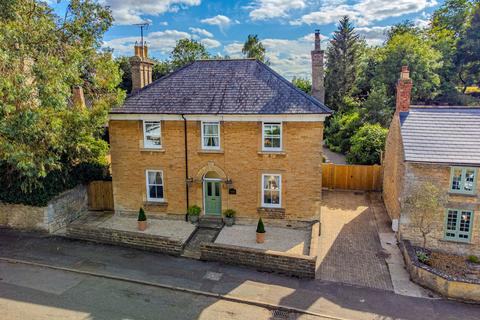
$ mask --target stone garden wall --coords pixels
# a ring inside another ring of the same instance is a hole
[[[453,277],[421,263],[417,259],[414,249],[408,240],[402,242],[400,246],[406,263],[407,268],[413,281],[442,295],[449,298],[463,301],[480,303],[480,280]]]
[[[70,190],[65,191],[48,202],[47,206],[43,207],[38,207],[18,204],[0,203],[0,226],[26,230],[50,232],[54,232],[64,227],[69,223],[79,217],[83,212],[87,210],[87,194],[85,185],[80,185]]]
[[[146,234],[138,232],[134,232],[119,230],[98,227],[80,224],[70,224],[67,229],[67,233],[68,237],[83,240],[91,241],[101,243],[106,243],[130,247],[169,254],[171,255],[178,256],[182,253],[185,242],[155,235]]]
[[[252,267],[263,271],[274,272],[302,278],[315,278],[315,274],[317,265],[317,253],[319,230],[319,222],[312,223],[310,230],[311,235],[309,255],[300,255],[268,250],[257,249],[231,245],[212,243],[203,243],[201,247],[201,259],[209,261],[218,261],[230,264],[242,265]]]

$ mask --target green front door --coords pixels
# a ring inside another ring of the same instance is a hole
[[[213,181],[205,180],[205,215],[221,215],[221,200],[220,181]]]

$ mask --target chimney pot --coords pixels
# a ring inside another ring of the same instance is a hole
[[[135,56],[130,58],[130,61],[132,73],[132,93],[134,93],[152,82],[153,64],[154,64],[152,60],[148,58],[148,48],[145,41],[140,44],[136,42],[134,48]]]

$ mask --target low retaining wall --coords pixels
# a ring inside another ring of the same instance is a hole
[[[476,280],[453,277],[421,263],[419,262],[414,249],[409,240],[404,240],[400,245],[406,264],[408,270],[413,281],[442,295],[448,298],[464,301],[480,303],[480,281]]]
[[[38,207],[18,204],[0,203],[0,226],[4,226],[19,229],[49,232],[54,232],[64,227],[69,223],[78,218],[87,208],[87,194],[85,186],[80,185],[72,189],[65,191],[48,202],[47,206],[43,207]]]
[[[82,225],[72,224],[67,227],[67,233],[68,237],[83,240],[101,243],[106,243],[136,248],[151,251],[164,253],[176,256],[178,256],[182,253],[185,243],[181,241],[173,240],[169,238],[136,232],[125,231],[96,227]]]
[[[314,222],[311,227],[311,235],[309,251],[310,255],[304,255],[292,254],[269,250],[264,250],[231,245],[211,243],[203,243],[201,246],[201,260],[212,261],[217,261],[226,263],[253,267],[259,270],[279,273],[302,278],[315,278],[317,262],[317,254],[319,227],[319,222]]]

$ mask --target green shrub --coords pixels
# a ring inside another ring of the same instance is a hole
[[[43,178],[39,180],[39,184],[26,191],[21,189],[23,179],[17,176],[10,171],[5,163],[0,162],[0,184],[3,188],[0,188],[0,201],[8,203],[29,205],[32,206],[46,206],[51,199],[64,191],[72,188],[81,183],[87,183],[94,180],[110,180],[109,167],[96,163],[81,163],[68,170],[55,170],[50,172]]]
[[[234,218],[236,214],[236,211],[232,209],[228,209],[223,212],[224,217],[229,218]]]
[[[351,146],[349,151],[347,154],[347,162],[354,164],[379,164],[381,154],[385,147],[386,138],[389,130],[378,124],[370,124],[366,123],[350,138]]]
[[[339,112],[334,115],[330,120],[325,130],[325,143],[328,148],[333,151],[345,154],[350,148],[351,144],[350,139],[355,133],[361,125],[361,117],[359,112],[355,111],[348,112],[342,113]]]
[[[479,264],[480,262],[480,258],[474,255],[469,255],[468,257],[468,261],[472,263]]]
[[[416,255],[418,259],[421,263],[428,264],[429,258],[429,257],[426,252],[420,251],[416,251]]]
[[[259,218],[256,231],[258,233],[265,233],[265,228],[263,223],[262,218]]]
[[[143,208],[140,208],[139,211],[138,217],[138,221],[147,221],[147,218],[145,212]]]
[[[199,216],[201,212],[201,208],[200,207],[196,205],[191,205],[193,206],[189,206],[187,211],[188,213],[188,215],[193,216]]]

